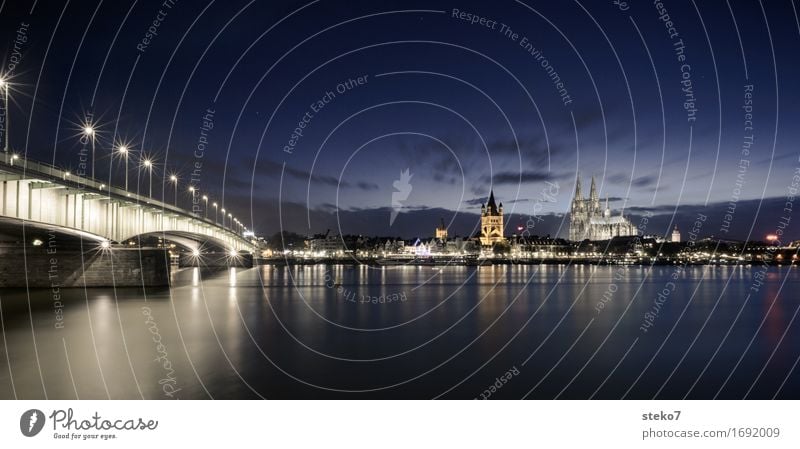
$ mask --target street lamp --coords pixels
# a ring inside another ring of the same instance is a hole
[[[207,219],[207,213],[208,199],[207,195],[203,195],[202,198],[202,199],[204,202],[204,219]]]
[[[14,165],[14,161],[16,161],[19,157],[18,155],[14,154],[13,156],[12,154],[10,165],[12,166]]]
[[[233,224],[233,217],[231,213],[228,214],[229,222],[229,230],[232,230]]]
[[[92,154],[92,159],[91,178],[94,179],[95,177],[95,131],[91,124],[87,124],[83,130],[83,134],[90,138],[91,138]]]
[[[212,204],[215,209],[215,224],[218,224],[218,204],[215,202]]]
[[[224,229],[225,225],[226,209],[224,208],[221,209],[222,215],[222,226]]]
[[[148,171],[149,173],[149,196],[152,200],[152,182],[153,162],[149,159],[143,159],[143,164]]]
[[[2,77],[0,77],[0,86],[3,90],[4,100],[5,123],[4,142],[4,152],[7,157],[9,150],[9,83]]]
[[[174,185],[174,206],[177,207],[178,187],[178,180],[177,176],[173,174],[174,175],[170,175],[170,180]]]
[[[128,157],[129,153],[128,149],[125,145],[121,145],[118,149],[118,153],[122,155],[124,157],[125,161],[125,189],[127,192],[128,188]]]
[[[193,213],[194,205],[195,191],[196,191],[195,187],[191,186],[190,186],[188,190],[190,191],[192,200],[191,201],[191,207],[190,209]]]

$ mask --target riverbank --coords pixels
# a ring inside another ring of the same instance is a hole
[[[258,258],[253,260],[254,265],[272,265],[276,266],[299,265],[365,265],[378,267],[383,266],[480,266],[503,265],[599,265],[603,266],[614,265],[636,265],[643,266],[660,265],[683,265],[746,266],[756,265],[781,266],[790,266],[797,265],[797,261],[789,262],[779,260],[765,261],[758,260],[694,259],[688,261],[684,259],[648,258],[633,259],[615,258],[589,258],[583,257],[567,258],[508,258],[502,257],[488,258],[440,257],[418,258],[366,258],[345,257],[341,258]]]

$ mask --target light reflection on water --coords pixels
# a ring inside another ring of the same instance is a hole
[[[799,280],[797,268],[770,268],[765,285],[755,292],[751,287],[755,267],[690,267],[678,275],[677,285],[646,334],[639,329],[656,296],[675,272],[675,267],[616,267],[541,265],[467,267],[413,266],[381,267],[318,265],[206,271],[195,267],[174,272],[172,290],[100,289],[63,290],[64,329],[55,329],[52,296],[48,290],[31,291],[31,317],[24,289],[1,291],[5,345],[0,345],[0,398],[119,398],[166,398],[164,358],[168,360],[183,398],[433,397],[459,384],[447,397],[472,398],[497,376],[516,365],[522,372],[501,391],[504,398],[521,397],[538,384],[530,398],[553,398],[567,385],[563,398],[589,398],[618,363],[619,367],[595,397],[619,398],[628,390],[672,330],[670,337],[627,397],[651,398],[677,366],[659,397],[682,398],[702,372],[691,397],[713,397],[744,354],[719,397],[741,398],[757,378],[751,397],[771,398],[785,379],[780,397],[799,397],[800,373],[789,372],[800,354],[800,324],[787,328],[800,303],[795,293]],[[404,292],[407,300],[381,303],[361,302],[360,297],[387,297]],[[596,306],[612,283],[615,293],[598,314]],[[354,293],[357,301],[347,301],[338,288]],[[523,368],[520,364],[540,345],[540,349]],[[636,346],[620,364],[623,355],[636,339]],[[150,311],[151,323],[145,323],[144,307]],[[584,336],[567,352],[584,329]],[[326,276],[337,284],[326,286]]]

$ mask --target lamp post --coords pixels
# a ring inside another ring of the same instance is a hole
[[[229,230],[232,230],[233,224],[233,217],[231,213],[228,214],[229,222]]]
[[[149,173],[149,196],[152,200],[152,180],[153,164],[151,160],[147,159],[146,158],[143,162],[144,166],[145,166]]]
[[[14,153],[11,157],[10,161],[10,165],[13,166],[15,161],[20,157]]]
[[[178,187],[178,180],[177,176],[173,174],[174,175],[170,175],[170,180],[174,185],[174,206],[177,207]]]
[[[196,189],[192,186],[190,186],[189,188],[189,192],[190,190],[192,200],[191,201],[191,206],[190,210],[193,212],[194,207],[194,203],[195,193]]]
[[[225,225],[226,209],[224,208],[221,209],[222,215],[222,226],[224,229]]]
[[[207,213],[208,199],[207,195],[203,195],[202,198],[202,199],[204,202],[204,219],[207,219]]]
[[[215,209],[215,224],[218,224],[218,204],[215,202],[212,204]]]
[[[84,135],[91,139],[92,155],[91,179],[95,179],[95,131],[93,127],[89,124],[84,127],[83,131]]]
[[[125,187],[126,193],[128,190],[128,156],[129,154],[128,149],[125,145],[121,145],[117,150],[119,154],[121,154],[125,161],[124,165],[125,167]]]
[[[4,100],[5,123],[4,142],[4,152],[7,158],[8,157],[9,149],[9,84],[4,78],[0,77],[0,86],[3,90]]]

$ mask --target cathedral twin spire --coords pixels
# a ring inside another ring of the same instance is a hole
[[[589,197],[588,199],[584,199],[582,193],[582,185],[580,175],[579,173],[576,181],[575,196],[573,200],[584,203],[588,206],[587,209],[590,213],[601,214],[605,216],[610,216],[609,199],[606,195],[605,207],[601,211],[600,204],[599,193],[597,189],[596,181],[594,175],[592,176]]]
[[[599,195],[597,191],[595,179],[594,174],[591,179],[590,195],[589,199],[594,200],[599,200]],[[575,199],[579,200],[583,200],[581,179],[579,172],[576,183],[575,195]]]

